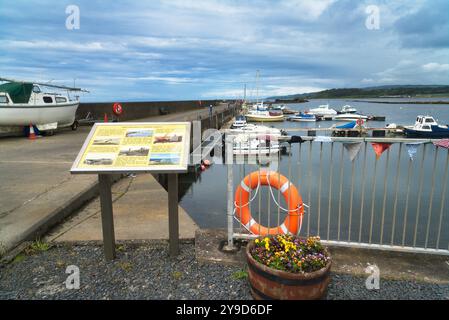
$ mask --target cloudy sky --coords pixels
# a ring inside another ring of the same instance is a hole
[[[221,0],[120,1],[80,0],[60,1],[0,0],[0,76],[70,85],[75,84],[92,91],[82,99],[89,101],[170,100],[218,98],[242,98],[244,83],[248,86],[248,96],[256,96],[256,70],[260,70],[259,96],[267,96],[300,93],[338,87],[360,87],[390,84],[449,84],[449,1],[445,0],[277,0]],[[76,5],[80,12],[80,28],[69,30],[65,21],[74,22],[66,11],[68,5]],[[376,11],[371,5],[379,10],[379,28],[376,28]]]

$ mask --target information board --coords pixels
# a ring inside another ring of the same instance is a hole
[[[143,172],[168,172],[178,173],[187,171],[188,159],[190,148],[190,122],[157,122],[123,123],[98,123],[93,126],[71,169],[71,173],[120,173]]]

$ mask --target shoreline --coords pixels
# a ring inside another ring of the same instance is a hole
[[[449,101],[444,101],[438,100],[440,101],[382,101],[362,100],[350,100],[348,101],[357,102],[373,103],[390,104],[449,104]]]

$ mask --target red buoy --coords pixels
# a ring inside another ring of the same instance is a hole
[[[116,116],[120,116],[123,112],[123,108],[121,104],[119,103],[114,103],[113,108],[112,107],[113,112]]]

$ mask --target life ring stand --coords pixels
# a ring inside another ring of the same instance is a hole
[[[286,177],[276,172],[264,171],[255,171],[246,176],[241,182],[235,193],[235,216],[243,226],[253,234],[262,236],[266,235],[287,234],[298,234],[304,213],[304,206],[302,198],[297,189]],[[252,216],[250,210],[250,204],[252,200],[250,197],[250,191],[256,188],[258,189],[260,185],[268,185],[277,189],[281,192],[288,206],[288,213],[283,223],[279,226],[269,228],[258,223]]]
[[[123,108],[121,104],[119,103],[114,103],[113,107],[112,108],[113,112],[116,116],[120,116],[123,112]]]

